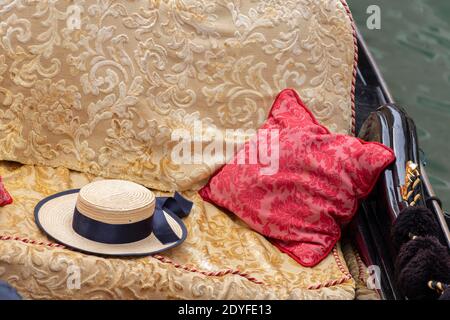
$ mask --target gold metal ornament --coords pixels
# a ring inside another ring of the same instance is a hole
[[[420,200],[421,196],[419,192],[419,187],[421,183],[419,168],[417,164],[411,161],[406,162],[406,167],[405,184],[401,188],[401,194],[403,199],[411,206],[415,206],[419,200]]]

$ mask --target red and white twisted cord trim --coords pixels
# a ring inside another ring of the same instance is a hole
[[[259,284],[265,284],[247,273],[234,269],[228,269],[217,271],[207,271],[199,270],[194,267],[185,266],[177,263],[166,257],[159,255],[152,255],[152,257],[162,262],[172,264],[176,268],[182,269],[186,271],[199,273],[204,275],[209,276],[219,277],[227,275],[237,275],[242,277],[254,283]],[[65,246],[57,243],[38,241],[26,238],[16,236],[0,235],[0,240],[10,240],[19,241],[24,243],[44,246],[56,248],[66,248]]]
[[[242,272],[236,269],[228,269],[217,271],[206,271],[200,270],[194,267],[191,267],[179,264],[166,257],[157,254],[152,256],[154,258],[164,263],[170,263],[176,268],[182,269],[186,271],[199,273],[208,276],[212,276],[219,277],[231,274],[241,276],[254,283],[259,284],[264,284],[264,283],[249,275],[248,273]],[[339,269],[344,275],[341,279],[331,280],[315,285],[311,285],[306,288],[309,290],[317,290],[324,287],[329,287],[341,284],[353,277],[347,272],[340,259],[336,247],[333,247],[332,253]],[[18,241],[29,244],[45,246],[53,248],[66,248],[65,246],[57,243],[38,241],[22,237],[5,235],[0,235],[0,240],[9,240]]]
[[[332,251],[333,256],[339,269],[343,274],[342,278],[331,280],[314,285],[307,286],[309,290],[317,290],[326,287],[330,287],[342,284],[347,281],[353,278],[352,277],[351,275],[342,264],[336,246],[335,246]]]
[[[345,0],[340,0],[345,9],[350,20],[351,24],[354,42],[354,61],[353,76],[351,89],[352,117],[352,125],[351,130],[353,134],[356,134],[356,111],[355,96],[356,88],[357,68],[359,56],[358,51],[358,41],[355,22],[352,15],[351,11],[348,5]]]
[[[366,282],[366,267],[361,258],[359,254],[355,249],[354,251],[355,257],[358,267],[358,277],[361,282],[364,283]]]
[[[193,272],[200,273],[206,276],[210,276],[219,277],[231,274],[232,275],[237,275],[247,279],[248,280],[257,284],[264,284],[264,283],[249,275],[248,273],[242,272],[236,269],[228,269],[217,271],[208,271],[198,270],[197,268],[179,264],[174,262],[170,259],[166,257],[159,255],[153,255],[153,257],[164,263],[172,264],[175,268],[179,268],[189,272]]]
[[[42,241],[38,241],[30,239],[20,237],[16,236],[0,235],[0,240],[11,240],[18,241],[30,244],[41,245],[51,247],[65,248],[65,246],[57,243],[46,242]]]

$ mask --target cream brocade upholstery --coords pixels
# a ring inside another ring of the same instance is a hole
[[[193,134],[195,120],[201,121],[204,132],[222,133],[227,129],[256,129],[264,122],[275,96],[286,87],[295,88],[320,121],[334,132],[349,133],[352,124],[351,92],[355,54],[352,24],[340,0],[267,0],[247,1],[185,0],[73,1],[82,9],[80,29],[66,26],[76,14],[69,1],[5,1],[0,8],[0,159],[49,166],[61,166],[106,177],[128,179],[158,190],[194,190],[204,183],[221,163],[176,164],[170,156],[176,142],[170,140],[174,129],[185,128]]]
[[[264,284],[258,284],[238,275],[211,276],[176,268],[172,263],[162,262],[153,257],[147,257],[131,259],[102,258],[65,249],[25,243],[19,240],[0,240],[0,278],[10,283],[26,298],[91,299],[95,298],[112,299],[164,299],[168,298],[203,299],[352,299],[356,296],[353,278],[341,284],[315,290],[307,287],[342,279],[348,271],[339,245],[336,251],[342,264],[341,269],[332,253],[315,268],[302,267],[287,255],[282,253],[262,236],[246,227],[238,218],[225,213],[208,203],[203,202],[196,192],[183,192],[195,203],[192,212],[184,221],[188,230],[188,237],[182,245],[160,254],[183,266],[189,266],[201,271],[213,272],[229,269],[240,270]],[[36,203],[45,196],[68,189],[80,187],[90,181],[94,176],[59,168],[42,167],[1,162],[0,174],[16,202],[0,210],[0,234],[49,243],[49,239],[40,232],[34,222],[33,209]],[[67,288],[73,266],[79,267],[81,272],[81,285],[79,290]]]
[[[350,133],[352,122],[352,85],[355,56],[351,21],[341,0],[217,1],[208,0],[124,1],[73,1],[83,6],[81,29],[69,30],[66,25],[69,15],[66,1],[3,0],[0,9],[0,159],[25,163],[0,162],[0,174],[14,199],[13,204],[0,209],[0,278],[9,282],[26,298],[141,298],[262,299],[266,298],[319,299],[355,299],[355,281],[350,279],[340,246],[315,268],[304,268],[274,247],[263,237],[252,231],[236,218],[202,201],[195,191],[209,178],[219,164],[175,165],[169,157],[173,145],[169,137],[174,129],[186,128],[192,132],[194,121],[201,120],[204,127],[219,132],[235,128],[258,128],[264,121],[274,98],[279,91],[287,87],[295,88],[319,120],[334,132]],[[44,197],[59,191],[79,187],[100,176],[128,179],[158,190],[180,190],[195,203],[192,213],[185,221],[189,234],[185,243],[157,257],[130,259],[106,259],[44,244],[51,241],[38,230],[34,222],[33,207]],[[80,267],[82,288],[73,290],[67,287],[71,266]],[[235,274],[215,275],[214,271],[240,270],[249,276]]]

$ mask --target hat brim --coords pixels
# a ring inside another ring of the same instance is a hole
[[[36,223],[41,230],[50,237],[60,243],[75,250],[91,254],[110,256],[144,256],[154,254],[174,247],[182,243],[187,238],[187,231],[185,226],[179,217],[164,212],[168,222],[180,239],[175,242],[164,244],[159,241],[152,232],[149,236],[139,241],[122,244],[109,244],[92,241],[77,234],[72,227],[73,214],[77,199],[78,193],[80,189],[70,189],[45,198],[36,205],[34,212]]]

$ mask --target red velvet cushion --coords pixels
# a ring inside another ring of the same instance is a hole
[[[340,237],[341,233],[340,226],[350,221],[357,210],[358,200],[368,195],[374,186],[380,174],[395,158],[392,150],[382,144],[366,142],[354,137],[331,133],[319,123],[305,106],[295,91],[287,88],[278,95],[273,105],[268,119],[262,129],[279,129],[279,171],[272,175],[262,175],[260,169],[265,166],[258,164],[249,164],[249,145],[261,139],[261,131],[236,154],[235,159],[221,168],[200,192],[203,199],[233,212],[246,222],[250,227],[271,239],[274,244],[304,266],[314,266],[327,256]],[[245,164],[237,164],[236,157],[246,158]]]
[[[0,178],[0,207],[12,203],[12,198],[3,185],[1,177]]]

